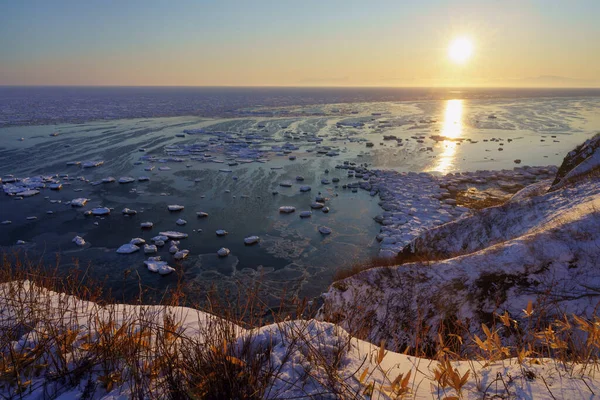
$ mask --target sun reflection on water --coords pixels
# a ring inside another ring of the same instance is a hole
[[[459,99],[455,99],[446,101],[446,107],[444,117],[443,126],[440,135],[450,139],[457,139],[461,137],[463,128],[463,124],[462,120],[463,114],[463,100]],[[437,157],[437,162],[430,171],[434,171],[444,174],[449,173],[454,166],[457,142],[452,140],[445,140],[440,143],[444,148],[443,152]]]

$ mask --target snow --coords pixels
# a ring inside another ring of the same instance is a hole
[[[278,372],[267,383],[264,399],[339,398],[332,393],[344,393],[362,398],[367,387],[372,386],[374,391],[370,398],[377,399],[397,398],[386,389],[397,376],[410,372],[406,397],[418,399],[443,398],[458,395],[453,389],[439,387],[433,372],[438,362],[388,351],[379,356],[379,346],[350,337],[344,329],[334,324],[313,320],[292,320],[248,330],[230,323],[220,322],[218,317],[194,309],[181,307],[111,304],[104,306],[40,288],[35,288],[36,298],[50,315],[56,314],[56,318],[50,318],[54,327],[77,326],[78,338],[97,335],[95,327],[112,317],[116,329],[127,322],[142,319],[161,327],[167,317],[179,326],[177,333],[179,340],[191,340],[202,344],[207,327],[228,324],[236,339],[231,343],[233,354],[245,348],[257,353],[266,353],[269,368]],[[600,379],[597,375],[584,372],[583,365],[573,364],[566,368],[550,359],[527,359],[521,365],[515,358],[496,362],[462,361],[449,363],[462,375],[471,372],[462,392],[463,399],[498,398],[541,399],[545,400],[558,399],[593,398],[600,390]],[[87,376],[78,384],[48,385],[42,375],[32,379],[30,387],[19,397],[28,400],[40,398],[50,390],[56,392],[56,398],[67,400],[82,398],[86,389]],[[134,397],[134,389],[126,381],[108,392],[98,384],[94,398],[100,400]],[[33,333],[49,329],[42,320],[32,326],[22,339],[14,342],[17,347],[26,342],[35,346],[36,337],[44,337]],[[3,289],[18,293],[28,293],[35,287],[27,281],[3,283]],[[160,273],[173,270],[157,257],[144,261],[149,270]],[[15,304],[2,304],[0,315],[5,324],[18,310]],[[151,388],[156,398],[165,397],[161,384]],[[78,350],[66,355],[74,359],[85,355]],[[89,378],[96,380],[99,375],[95,372]],[[69,312],[60,311],[67,305]],[[331,373],[335,373],[336,379],[331,379]],[[0,393],[8,394],[5,387]]]
[[[581,175],[577,181],[549,191],[551,180],[544,180],[523,189],[502,205],[467,214],[452,222],[432,228],[422,233],[401,250],[404,256],[413,253],[418,257],[431,261],[370,269],[335,283],[324,296],[325,302],[320,318],[328,319],[333,316],[346,328],[354,332],[368,317],[371,328],[365,336],[369,341],[376,343],[383,340],[401,345],[411,343],[412,333],[394,328],[398,326],[412,326],[418,315],[427,315],[426,325],[435,326],[444,319],[469,320],[469,328],[477,332],[483,322],[498,310],[507,311],[516,319],[531,300],[537,300],[536,307],[544,307],[544,302],[558,306],[563,312],[586,316],[593,315],[598,299],[598,293],[593,289],[600,286],[600,276],[597,271],[600,242],[600,190],[597,176],[591,173],[585,177]],[[577,170],[582,165],[591,166],[597,155],[593,155],[573,169]],[[395,324],[385,323],[391,319]]]

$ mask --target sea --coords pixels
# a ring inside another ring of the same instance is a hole
[[[427,173],[437,176],[471,171],[510,169],[525,165],[536,166],[559,165],[567,152],[600,130],[600,89],[312,88],[241,87],[0,87],[0,175],[6,193],[17,182],[46,181],[33,196],[0,195],[0,250],[12,257],[16,254],[47,264],[58,264],[65,270],[76,265],[103,282],[120,299],[133,302],[142,286],[156,302],[169,289],[185,281],[190,299],[200,302],[211,289],[229,293],[255,284],[266,301],[275,304],[282,295],[291,295],[314,299],[327,289],[337,271],[377,259],[380,243],[375,239],[381,227],[373,218],[382,212],[377,194],[343,187],[357,180],[338,167],[345,165],[367,166],[370,170],[392,170],[402,173]],[[149,253],[118,254],[115,250],[135,237],[149,242],[163,231],[179,231],[189,235],[176,246],[190,251],[187,259],[173,260],[168,243],[157,253],[177,271],[165,276],[150,272],[144,265]],[[318,196],[324,199],[329,212],[309,207]],[[85,213],[99,207],[110,208],[110,215],[90,216]],[[261,239],[257,245],[246,246],[244,238],[255,235]],[[89,199],[84,207],[72,207],[72,199]],[[279,212],[280,206],[292,206],[297,210],[289,214]],[[85,239],[84,247],[72,243],[75,235]],[[169,212],[168,205],[183,205],[183,211]],[[153,229],[141,230],[141,222],[153,222]],[[227,257],[216,256],[220,248],[230,249]],[[299,218],[299,212],[311,210],[311,218]],[[325,225],[332,233],[325,236],[318,230]],[[136,211],[136,215],[123,215],[125,207]],[[119,183],[119,178],[133,178],[131,183]],[[60,190],[50,190],[51,183],[62,185]],[[216,236],[216,230],[228,231],[224,236]],[[209,217],[199,218],[197,212],[206,212]],[[310,186],[310,191],[300,191],[300,186]],[[86,161],[99,165],[85,168]]]

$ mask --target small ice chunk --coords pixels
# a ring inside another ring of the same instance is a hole
[[[208,213],[204,212],[198,212],[196,213],[197,217],[202,218],[208,217]]]
[[[170,248],[169,247],[169,252],[172,254],[176,254],[179,250],[180,249],[176,246],[178,245],[172,244]]]
[[[145,244],[147,242],[144,239],[140,238],[133,238],[130,242],[130,244],[137,245]]]
[[[224,248],[224,247],[217,251],[218,256],[221,257],[225,257],[229,255],[230,254],[230,250],[228,248]]]
[[[125,244],[119,247],[116,252],[120,254],[129,254],[140,250],[140,248],[134,244],[128,243],[129,244]]]
[[[261,239],[257,236],[249,236],[244,239],[244,243],[247,245],[251,245],[259,242],[260,240]]]
[[[311,191],[311,187],[307,185],[305,185],[300,187],[300,192],[306,192]]]
[[[180,211],[184,209],[184,206],[180,205],[168,205],[168,210],[171,211]]]
[[[158,269],[158,273],[161,275],[167,275],[175,271],[175,269],[174,268],[169,266],[165,263],[165,264],[159,266]]]
[[[104,161],[86,161],[81,164],[83,168],[91,168],[100,166],[104,164]]]
[[[324,207],[324,204],[319,202],[312,202],[310,206],[311,208],[316,209],[320,209]]]
[[[142,222],[140,225],[141,228],[144,229],[151,229],[153,227],[153,223],[148,221],[146,222]]]
[[[147,176],[140,176],[139,178],[138,176],[138,181],[143,182],[148,181],[151,179]]]
[[[186,258],[189,254],[189,250],[180,250],[175,253],[173,257],[177,260],[182,260]]]
[[[22,240],[17,240],[16,244],[18,245],[22,245],[26,244],[26,242]]]
[[[5,220],[0,223],[3,225],[7,225],[12,224],[12,221],[10,220]]]
[[[131,177],[121,177],[118,182],[122,184],[131,183],[135,181],[135,179]]]
[[[166,231],[164,232],[159,232],[159,235],[168,237],[170,239],[180,239],[187,238],[189,234],[175,231]]]
[[[308,218],[312,216],[312,212],[310,211],[301,211],[303,212],[299,212],[301,213],[299,214],[301,218]]]
[[[82,207],[90,200],[86,198],[77,198],[75,199],[74,199],[70,202],[71,206],[76,207]]]
[[[292,187],[292,183],[288,181],[283,181],[285,182],[281,182],[279,185],[283,187]]]
[[[136,215],[137,213],[137,211],[132,209],[126,208],[125,207],[122,211],[122,214],[127,215]]]
[[[179,218],[176,222],[177,225],[182,226],[187,224],[187,221],[183,219]]]
[[[63,186],[61,183],[54,183],[47,186],[52,190],[61,190]]]
[[[157,246],[156,245],[152,245],[146,244],[144,246],[144,253],[147,254],[153,254],[157,252],[158,250]]]
[[[291,213],[295,211],[296,209],[295,207],[291,206],[282,206],[280,207],[279,208],[279,212],[282,213]]]
[[[159,241],[163,241],[163,242],[168,240],[170,238],[167,236],[163,235],[160,235],[153,237],[151,240],[155,242]]]
[[[116,179],[114,177],[110,176],[102,179],[102,183],[111,183],[116,181]]]
[[[329,213],[330,209],[329,207],[323,207],[322,210],[323,213]]]
[[[320,226],[318,229],[320,233],[324,235],[328,235],[332,233],[332,232],[331,228],[324,226]]]
[[[216,230],[216,235],[219,236],[224,236],[228,234],[229,233],[225,230],[223,230],[219,229],[221,230]]]
[[[91,213],[96,216],[100,216],[109,215],[110,213],[110,209],[106,207],[98,207],[91,210]]]
[[[85,241],[82,237],[78,236],[75,236],[72,240],[72,242],[76,244],[78,246],[83,246],[87,243]]]
[[[18,193],[19,196],[24,197],[30,197],[36,195],[40,193],[40,191],[35,189],[29,189],[19,192]]]

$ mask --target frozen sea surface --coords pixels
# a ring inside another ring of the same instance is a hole
[[[27,188],[41,192],[30,197],[0,196],[0,221],[9,220],[13,223],[0,225],[0,245],[7,250],[18,248],[53,259],[55,253],[60,253],[64,264],[76,259],[92,265],[91,273],[105,278],[110,286],[126,295],[138,288],[136,269],[145,286],[162,291],[181,277],[200,288],[195,294],[202,298],[203,289],[215,284],[223,290],[258,280],[266,297],[275,298],[283,291],[313,298],[327,288],[335,271],[379,255],[380,245],[375,238],[382,228],[373,218],[381,214],[378,192],[345,188],[367,180],[336,167],[345,163],[401,172],[428,172],[435,176],[464,171],[511,169],[518,165],[558,165],[567,152],[600,129],[597,113],[600,97],[572,96],[523,98],[519,97],[357,102],[304,105],[282,95],[277,104],[246,100],[229,104],[231,117],[186,116],[7,127],[0,129],[0,175],[6,185],[34,185],[41,181],[24,179],[43,175],[43,187]],[[180,231],[190,235],[179,243],[179,249],[189,249],[190,255],[179,263],[169,253],[169,242],[157,251],[178,273],[162,277],[146,270],[143,250],[129,255],[117,254],[116,249],[138,236],[148,242],[161,231]],[[329,213],[314,208],[310,218],[300,218],[300,212],[310,210],[317,197],[324,198]],[[99,207],[110,207],[110,215],[86,216],[84,212]],[[446,201],[442,217],[452,218],[461,213]],[[423,214],[410,220],[411,232],[418,232]],[[246,246],[243,238],[255,235],[261,238],[256,245]],[[68,203],[75,199],[89,199],[83,207],[73,207]],[[297,211],[287,214],[278,212],[281,206],[293,206]],[[226,257],[218,257],[216,252],[224,246],[232,252]],[[87,242],[82,248],[71,242],[78,235]],[[168,210],[169,205],[184,205],[184,210],[173,212]],[[319,234],[319,226],[330,227],[331,235]],[[403,183],[395,177],[394,190],[403,190]],[[140,229],[141,222],[153,222],[152,229]],[[415,180],[407,187],[413,192],[419,188]],[[214,234],[220,228],[229,232],[224,237]],[[136,214],[122,215],[125,208],[136,210]],[[385,186],[385,177],[378,179],[378,187]],[[300,186],[310,186],[311,191],[300,192]],[[198,218],[197,212],[206,212],[208,217]],[[187,221],[186,225],[177,225],[179,219]],[[62,117],[69,119],[70,107]]]

